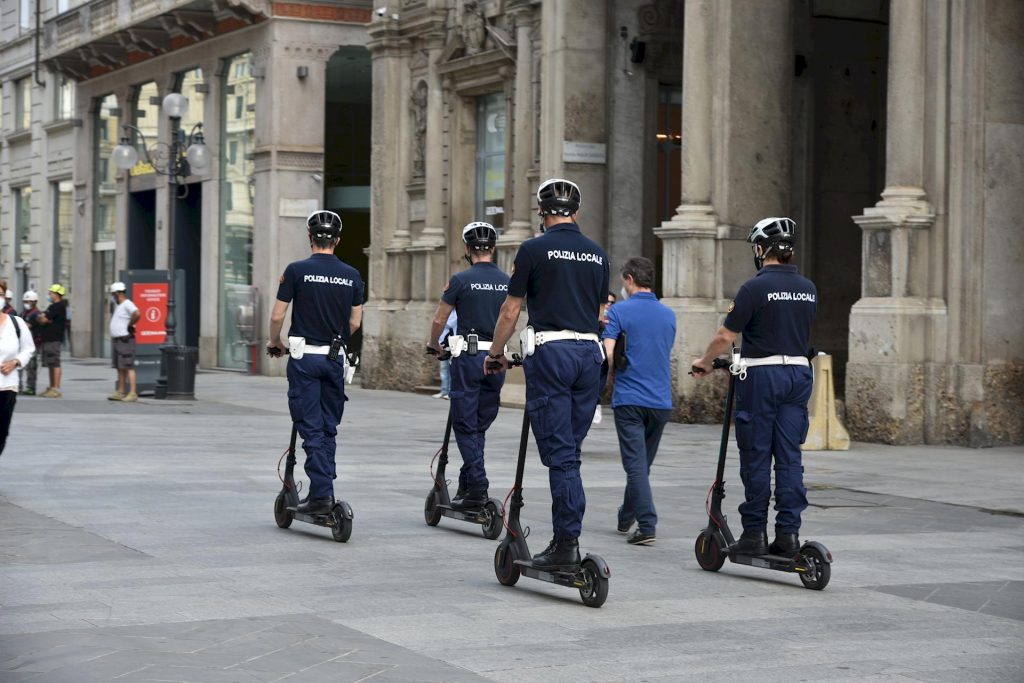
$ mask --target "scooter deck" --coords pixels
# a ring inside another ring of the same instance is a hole
[[[441,510],[443,516],[459,520],[480,523],[484,520],[484,508],[461,509],[457,509],[447,505],[440,505],[436,506]]]
[[[531,560],[517,560],[513,563],[520,568],[521,573],[527,577],[566,586],[579,588],[585,585],[581,571],[581,567],[577,565],[570,569],[559,568],[555,569],[541,569],[534,566]]]
[[[755,556],[743,555],[739,555],[735,553],[729,553],[729,558],[733,563],[761,568],[792,572],[797,571],[798,563],[795,556],[786,556],[774,554],[768,554]]]

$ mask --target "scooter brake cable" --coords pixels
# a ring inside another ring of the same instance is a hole
[[[509,534],[513,536],[518,535],[509,526],[507,522],[507,516],[506,511],[508,502],[516,488],[514,485],[509,491],[503,503],[501,511],[503,525]]]
[[[437,479],[435,475],[434,468],[434,464],[439,456],[443,449],[443,445],[435,454],[430,462],[429,469],[431,477],[434,482],[436,486],[440,487],[440,483]]]
[[[714,488],[718,483],[717,479],[709,489],[706,499],[706,511],[710,519],[721,529],[721,524],[714,516],[711,512],[710,503],[710,499]]]

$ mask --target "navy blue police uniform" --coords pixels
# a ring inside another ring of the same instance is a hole
[[[480,355],[463,354],[451,359],[450,367],[452,386],[449,394],[453,416],[452,426],[463,461],[459,479],[459,489],[474,499],[488,490],[489,483],[486,474],[484,460],[485,434],[495,419],[499,410],[500,394],[505,378],[505,372],[484,376],[480,371]],[[508,292],[509,277],[492,262],[477,262],[468,269],[452,276],[442,296],[444,302],[454,307],[457,315],[457,335],[465,337],[472,333],[477,335],[480,342],[491,342],[499,312]]]
[[[336,476],[335,460],[337,428],[341,421],[345,402],[345,350],[332,362],[325,353],[312,353],[308,351],[299,359],[291,358],[287,365],[289,411],[301,437],[306,455],[305,471],[310,481],[310,499],[333,497],[333,481]],[[277,295],[279,301],[292,304],[291,327],[287,336],[305,338],[307,347],[329,346],[336,334],[341,336],[346,347],[349,342],[351,309],[363,303],[364,285],[358,271],[331,254],[316,253],[306,259],[289,264],[281,279]]]
[[[776,533],[797,534],[800,527],[800,515],[807,506],[800,446],[806,437],[809,423],[807,405],[812,389],[812,373],[809,367],[798,365],[763,365],[748,367],[745,379],[737,382],[735,424],[737,445],[740,452],[740,473],[745,489],[745,502],[739,506],[743,527],[746,531],[762,531],[766,527],[771,488],[772,457],[775,467]],[[742,358],[763,358],[779,355],[803,358],[808,352],[810,329],[816,314],[816,287],[792,265],[766,265],[740,288],[723,324],[730,331],[742,334]]]
[[[575,540],[580,536],[586,501],[580,474],[581,445],[590,428],[602,385],[603,352],[600,344],[590,340],[569,339],[537,345],[533,355],[524,359],[527,409],[542,463],[549,468],[549,481],[552,498],[552,521],[555,541]],[[526,297],[530,324],[536,332],[569,331],[596,335],[599,330],[599,310],[607,295],[610,276],[607,254],[598,244],[583,235],[576,223],[559,223],[548,227],[543,235],[523,242],[516,256],[508,292],[511,297]]]

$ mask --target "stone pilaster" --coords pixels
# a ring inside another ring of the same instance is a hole
[[[534,121],[532,83],[533,77],[533,48],[531,37],[532,10],[527,2],[510,9],[516,27],[516,55],[515,92],[513,104],[513,117],[514,123],[512,153],[512,197],[510,221],[503,237],[503,246],[506,241],[520,243],[533,235],[533,223],[531,216],[532,191],[528,175],[532,160]]]
[[[891,4],[886,147],[886,187],[879,202],[852,219],[862,228],[862,298],[851,308],[849,362],[847,369],[847,414],[852,438],[893,443],[918,443],[924,440],[925,406],[925,365],[945,355],[933,343],[945,322],[946,304],[931,288],[931,234],[936,217],[925,188],[927,45],[925,0],[904,0]]]

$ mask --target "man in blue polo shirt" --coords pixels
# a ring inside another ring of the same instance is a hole
[[[655,542],[657,517],[649,480],[650,469],[656,455],[664,427],[671,414],[672,402],[670,358],[676,331],[676,320],[673,312],[658,301],[652,291],[655,275],[655,265],[649,258],[637,257],[628,260],[620,271],[623,287],[629,298],[608,308],[602,339],[608,358],[613,359],[608,377],[614,381],[612,402],[623,467],[627,477],[624,500],[618,512],[618,532],[627,533],[635,520],[639,527],[626,541],[633,545],[648,545]]]
[[[280,336],[287,309],[292,304],[291,326],[287,342],[291,355],[287,365],[289,411],[303,442],[306,455],[305,470],[310,481],[309,496],[296,509],[302,514],[327,514],[333,507],[333,481],[336,477],[335,457],[337,428],[341,421],[345,402],[345,347],[361,323],[364,284],[357,270],[336,257],[334,250],[341,239],[342,221],[334,211],[313,211],[306,221],[312,254],[309,258],[289,264],[279,280],[279,287],[270,318],[268,350],[274,356],[281,355],[286,347]],[[342,346],[339,354],[332,359],[331,348],[337,337]]]
[[[501,367],[490,370],[484,362],[485,373],[497,373],[508,367],[501,349],[511,336],[525,300],[535,341],[534,348],[524,348],[524,372],[526,383],[526,407],[542,463],[548,467],[552,506],[553,539],[546,549],[533,557],[533,567],[547,570],[570,569],[580,565],[579,543],[586,500],[580,473],[581,445],[589,431],[602,385],[602,366],[604,358],[598,334],[600,309],[609,289],[609,268],[605,251],[582,233],[575,220],[582,201],[579,186],[568,180],[555,178],[544,181],[537,191],[538,212],[542,217],[541,236],[523,242],[516,254],[507,297],[501,308],[489,358],[498,361]]]

